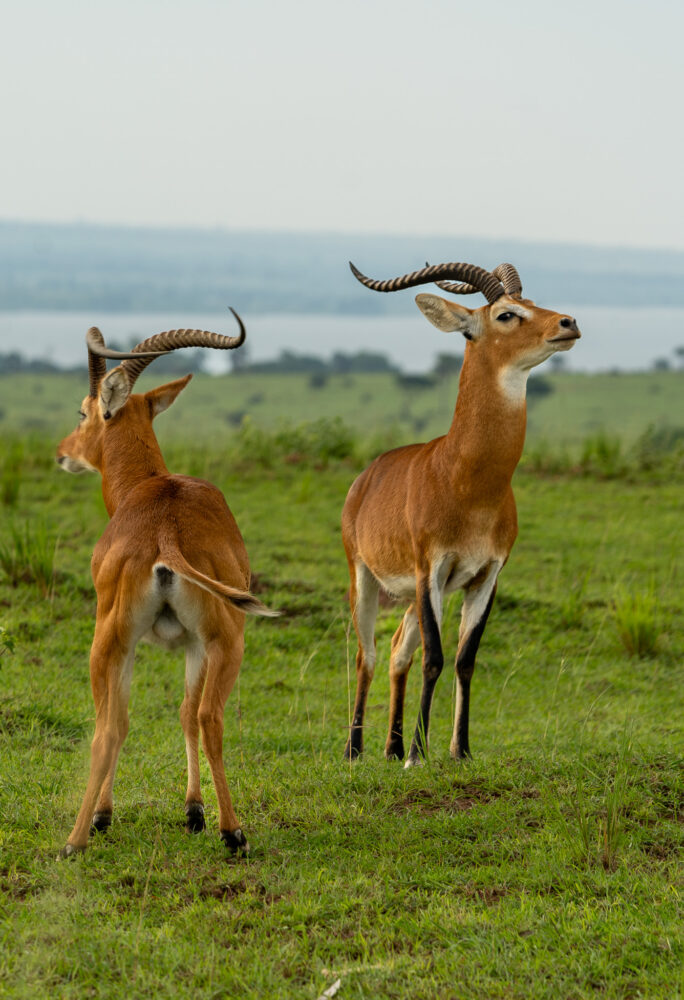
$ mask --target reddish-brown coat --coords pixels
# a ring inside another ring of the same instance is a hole
[[[453,421],[447,434],[425,444],[413,444],[381,455],[352,484],[342,514],[342,535],[350,570],[352,615],[359,640],[356,702],[347,755],[355,758],[361,751],[365,702],[374,667],[374,645],[371,640],[379,584],[414,601],[394,638],[391,664],[391,713],[386,755],[403,756],[402,721],[404,687],[418,633],[412,623],[418,617],[423,648],[424,685],[421,712],[409,759],[413,764],[425,750],[432,687],[443,661],[439,633],[442,596],[451,588],[462,587],[466,593],[457,660],[459,686],[471,669],[501,567],[505,564],[517,534],[517,515],[511,480],[522,453],[526,424],[525,382],[528,370],[558,350],[567,350],[580,334],[573,319],[515,297],[503,296],[494,303],[473,311],[432,295],[419,295],[416,301],[432,322],[443,330],[460,329],[468,338]],[[456,719],[451,752],[458,757],[467,751],[467,690],[466,699],[458,740]],[[467,650],[468,664],[459,672],[459,656]],[[435,663],[426,663],[426,644]]]
[[[91,822],[100,829],[109,824],[112,808],[112,788],[118,755],[128,728],[127,703],[135,644],[143,635],[170,647],[186,647],[186,690],[181,712],[188,757],[186,808],[191,829],[203,827],[197,744],[200,730],[217,792],[221,835],[230,847],[246,849],[229,794],[222,757],[223,709],[242,662],[244,613],[272,614],[248,592],[250,576],[248,556],[239,528],[220,491],[208,482],[168,472],[151,424],[156,414],[167,408],[189,381],[190,375],[144,394],[131,395],[126,375],[117,369],[101,380],[98,393],[83,400],[81,424],[58,446],[57,459],[68,472],[90,467],[102,474],[102,492],[111,519],[94,550],[91,567],[98,600],[95,633],[91,654],[91,680],[96,709],[96,729],[92,747],[90,779],[76,823],[63,854],[85,848]],[[159,566],[168,583],[161,583],[155,566]],[[106,385],[107,402],[99,397]]]

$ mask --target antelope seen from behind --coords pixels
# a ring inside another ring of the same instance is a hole
[[[350,603],[358,644],[356,664],[357,686],[351,729],[344,755],[353,760],[362,752],[365,706],[376,660],[374,631],[380,588],[411,602],[391,643],[389,730],[385,747],[386,757],[404,759],[403,716],[407,677],[415,650],[422,644],[422,687],[419,714],[406,765],[418,764],[427,751],[430,710],[435,684],[443,668],[441,625],[444,596],[458,588],[464,591],[456,664],[457,695],[451,754],[456,759],[470,755],[468,728],[470,688],[478,647],[493,603],[499,574],[517,537],[517,516],[511,481],[522,452],[526,427],[526,384],[530,370],[556,352],[569,350],[581,335],[574,318],[541,308],[523,297],[519,275],[512,265],[502,264],[491,273],[472,264],[439,264],[387,281],[371,281],[350,264],[356,278],[374,291],[388,292],[432,282],[454,294],[484,293],[488,304],[474,310],[432,294],[418,294],[416,302],[429,321],[442,331],[460,331],[467,340],[454,416],[447,434],[428,443],[397,448],[378,457],[352,484],[342,512],[342,534],[351,577]]]
[[[128,705],[135,646],[144,637],[166,648],[185,650],[185,695],[180,712],[186,745],[188,776],[185,809],[189,831],[204,830],[204,809],[200,786],[198,740],[200,731],[218,799],[220,836],[230,850],[247,852],[248,846],[233,809],[222,756],[224,706],[239,671],[243,655],[245,614],[269,616],[275,614],[249,593],[250,571],[246,548],[236,522],[219,490],[205,481],[168,472],[153,430],[153,419],[170,406],[191,378],[190,374],[143,394],[131,394],[138,375],[156,357],[180,347],[196,346],[235,350],[245,341],[245,328],[237,315],[241,334],[234,338],[197,330],[174,330],[151,337],[126,354],[107,349],[100,331],[93,327],[87,334],[91,390],[82,403],[79,426],[57,446],[57,462],[66,471],[98,470],[101,474],[103,498],[111,520],[94,549],[91,568],[97,595],[95,632],[90,657],[90,672],[96,719],[88,784],[76,822],[61,855],[85,849],[90,829],[103,830],[110,826],[113,806],[112,791],[118,757],[128,730]],[[107,373],[105,357],[120,359],[122,363]]]

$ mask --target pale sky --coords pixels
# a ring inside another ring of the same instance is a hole
[[[191,0],[26,0],[5,6],[0,51],[2,154],[0,161],[0,218],[260,229],[439,234],[684,248],[684,54],[684,4],[671,0],[574,0],[566,4],[537,0],[462,3],[458,0],[346,0],[334,4],[312,0]]]

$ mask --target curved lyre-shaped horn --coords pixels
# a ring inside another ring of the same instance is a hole
[[[520,296],[522,292],[522,283],[516,268],[511,263],[503,263],[494,268],[493,275],[500,279],[503,285],[505,294],[512,296]]]
[[[458,279],[461,283],[460,294],[471,294],[475,291],[481,292],[491,304],[504,294],[504,288],[498,278],[485,269],[466,263],[447,263],[429,266],[402,276],[384,281],[378,281],[368,278],[359,271],[352,262],[349,262],[353,274],[361,283],[375,291],[388,292],[449,279]]]
[[[194,329],[179,329],[161,332],[141,342],[129,352],[118,352],[105,347],[101,333],[94,327],[88,332],[87,339],[89,351],[97,359],[111,358],[120,360],[132,387],[143,370],[157,357],[183,347],[208,347],[221,350],[234,349],[242,345],[246,337],[246,329],[240,317],[233,308],[229,307],[238,322],[240,333],[236,336],[227,336],[209,331]]]
[[[88,349],[89,382],[90,384],[89,393],[90,397],[97,398],[99,384],[106,372],[106,363],[103,357],[92,348],[95,347],[104,347],[105,342],[103,336],[98,328],[93,327],[88,330],[86,337],[86,342]]]

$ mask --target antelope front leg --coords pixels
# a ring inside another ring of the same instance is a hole
[[[495,596],[498,574],[501,567],[497,562],[489,571],[483,583],[466,590],[463,606],[459,634],[459,645],[455,663],[456,677],[456,705],[454,727],[450,748],[451,757],[464,758],[470,756],[468,728],[469,728],[469,710],[470,684],[474,671],[476,655]]]
[[[423,648],[423,680],[418,720],[405,767],[416,765],[426,756],[428,747],[428,736],[431,704],[436,682],[443,669],[443,655],[440,632],[442,609],[442,594],[436,586],[431,586],[428,575],[422,575],[417,582],[417,609]]]
[[[96,712],[95,732],[91,748],[90,772],[86,791],[74,827],[60,856],[67,857],[76,852],[85,850],[91,828],[102,830],[110,825],[112,813],[112,790],[118,757],[128,730],[128,704],[134,654],[133,648],[126,650],[121,646],[114,629],[103,624],[105,618],[97,620],[90,662],[91,682]]]

